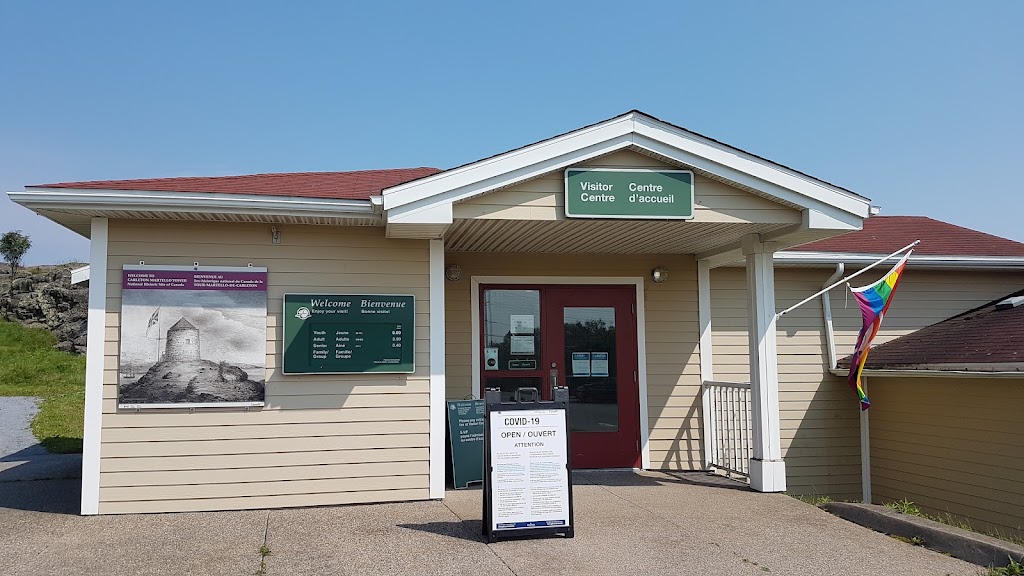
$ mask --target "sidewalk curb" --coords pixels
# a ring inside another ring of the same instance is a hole
[[[842,518],[877,531],[910,539],[917,537],[924,541],[924,546],[981,566],[1007,566],[1011,557],[1017,561],[1024,557],[1024,547],[992,537],[964,530],[916,516],[900,513],[883,506],[857,503],[830,502],[820,505],[822,509]]]

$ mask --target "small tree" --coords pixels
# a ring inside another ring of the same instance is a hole
[[[11,292],[13,292],[13,283],[24,256],[31,246],[31,241],[27,235],[22,234],[20,230],[5,232],[0,239],[0,254],[10,267],[11,283]]]

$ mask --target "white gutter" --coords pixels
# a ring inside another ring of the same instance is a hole
[[[954,255],[925,255],[913,254],[908,261],[916,267],[935,268],[1010,269],[1024,268],[1024,257],[1014,256],[976,256]],[[781,251],[774,254],[774,265],[833,266],[839,261],[851,266],[872,264],[885,255],[883,254],[824,252]],[[898,256],[889,259],[894,263],[899,260]]]
[[[71,284],[73,285],[88,281],[90,280],[90,266],[86,265],[72,270],[71,273]]]
[[[370,200],[332,199],[221,193],[80,189],[46,188],[29,188],[24,191],[7,192],[12,201],[33,210],[78,211],[116,211],[193,212],[259,215],[339,217],[381,219]]]
[[[1024,378],[1024,371],[999,371],[963,370],[918,369],[910,368],[906,369],[864,369],[862,374],[868,376],[907,377],[911,378],[922,377],[978,377],[1001,378]],[[837,368],[828,370],[834,376],[847,377],[850,369]],[[980,369],[986,365],[979,365]]]
[[[826,339],[830,370],[836,368],[837,364],[836,350],[829,291],[825,291],[822,295],[823,316],[825,327],[825,335]],[[841,277],[845,271],[845,264],[841,262],[836,265],[836,269],[833,275],[828,278],[823,284],[823,289],[829,286]]]
[[[369,200],[377,213],[383,211],[383,196],[379,195],[372,195]]]

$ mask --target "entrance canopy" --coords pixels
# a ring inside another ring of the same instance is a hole
[[[499,155],[382,190],[388,237],[445,239],[446,250],[463,251],[605,253],[692,253],[714,265],[741,259],[741,239],[753,233],[781,249],[860,228],[870,211],[870,200],[855,193],[633,110],[617,117]],[[634,219],[611,220],[577,219],[565,215],[566,168],[610,168],[624,169],[685,170],[694,173],[694,218],[685,220]]]

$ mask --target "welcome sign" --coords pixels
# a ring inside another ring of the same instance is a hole
[[[692,171],[682,170],[614,169],[597,168],[588,169],[569,168],[565,173],[565,216],[572,218],[649,219],[692,219],[694,215],[694,179]]]
[[[285,294],[283,315],[283,374],[317,373],[346,374],[353,373],[414,373],[415,300],[412,295],[352,294]]]

